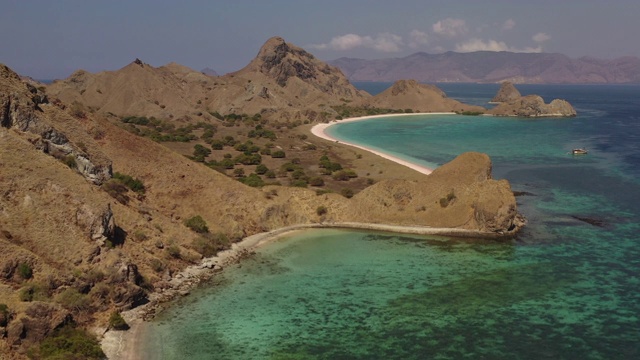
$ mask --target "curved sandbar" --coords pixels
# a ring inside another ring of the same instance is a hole
[[[406,116],[429,115],[456,115],[452,112],[441,112],[439,113],[419,113],[397,114],[387,114],[367,116],[351,118],[330,122],[332,123],[324,123],[315,125],[311,129],[312,134],[323,139],[335,142],[339,141],[341,143],[367,151],[417,171],[424,174],[430,174],[434,169],[412,163],[389,154],[360,145],[342,141],[329,136],[325,131],[328,127],[336,124],[349,122],[360,121],[376,118]]]

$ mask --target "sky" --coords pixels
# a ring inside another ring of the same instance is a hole
[[[138,58],[154,67],[174,62],[199,70],[209,67],[221,74],[241,69],[253,59],[264,42],[272,36],[281,36],[288,42],[304,48],[323,61],[344,57],[371,59],[407,56],[416,52],[439,53],[450,51],[464,52],[484,50],[498,51],[562,53],[573,58],[585,56],[608,59],[624,56],[640,56],[640,1],[634,0],[314,0],[101,0],[0,0],[0,61],[18,73],[38,79],[66,78],[78,69],[94,72],[119,69]]]

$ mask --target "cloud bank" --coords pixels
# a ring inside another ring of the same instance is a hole
[[[362,35],[350,33],[333,37],[329,42],[309,45],[309,47],[322,50],[345,51],[361,48],[386,53],[400,52],[407,49],[427,49],[431,51],[441,52],[451,49],[458,52],[491,51],[502,51],[536,53],[543,52],[542,44],[551,38],[547,33],[539,32],[532,36],[530,41],[534,42],[534,46],[518,46],[510,45],[503,41],[490,38],[484,39],[477,35],[493,30],[499,37],[500,31],[508,31],[514,29],[516,25],[516,21],[510,18],[501,23],[495,23],[491,26],[485,24],[477,27],[473,37],[468,37],[469,29],[465,20],[450,17],[434,22],[428,30],[414,29],[409,32],[405,38],[399,35],[387,32],[374,35]]]

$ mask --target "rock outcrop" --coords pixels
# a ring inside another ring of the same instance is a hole
[[[488,113],[493,115],[500,116],[535,117],[571,117],[576,116],[577,113],[570,103],[565,100],[557,99],[552,100],[549,104],[546,105],[542,97],[535,95],[529,95],[520,98],[499,104],[494,108],[489,110]]]
[[[445,93],[434,85],[420,84],[414,80],[399,80],[386,90],[379,94],[370,98],[366,99],[361,102],[364,106],[393,109],[410,109],[415,112],[463,112],[467,111],[476,112],[483,112],[487,110],[478,106],[468,105],[447,97]]]
[[[94,158],[81,149],[79,145],[73,143],[62,131],[51,124],[43,114],[49,105],[47,95],[40,90],[29,84],[24,83],[17,74],[5,66],[0,64],[0,125],[5,128],[10,128],[37,135],[29,140],[39,149],[48,154],[61,160],[68,159],[70,165],[76,168],[87,180],[99,185],[112,177],[111,162],[99,155]],[[73,163],[69,160],[73,159]]]
[[[504,81],[501,85],[496,95],[490,102],[493,103],[499,103],[513,101],[523,96],[521,94],[512,83],[508,81]]]

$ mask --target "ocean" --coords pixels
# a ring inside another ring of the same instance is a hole
[[[572,103],[579,114],[576,118],[523,119],[464,116],[391,117],[337,125],[330,128],[332,135],[345,141],[366,144],[431,168],[446,163],[464,151],[483,151],[492,157],[494,178],[507,179],[518,196],[519,211],[527,217],[528,225],[511,241],[497,241],[338,230],[318,230],[295,233],[260,249],[254,257],[227,269],[205,286],[196,290],[146,326],[140,357],[148,359],[585,359],[640,359],[640,114],[640,86],[518,85],[521,94],[539,94],[547,101],[560,97]],[[499,87],[494,84],[438,84],[451,97],[464,102],[486,106]],[[390,85],[383,83],[355,83],[360,88],[376,94]],[[569,151],[579,146],[590,150],[587,156],[570,156]]]

